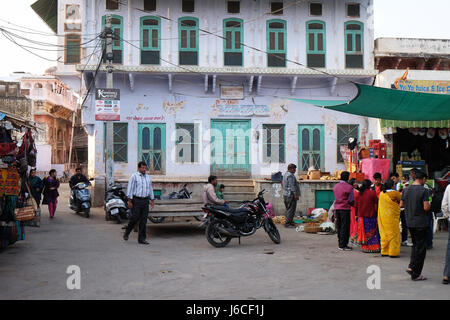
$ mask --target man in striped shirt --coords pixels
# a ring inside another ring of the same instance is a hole
[[[138,171],[132,175],[128,183],[127,194],[129,207],[132,211],[132,216],[123,236],[124,240],[128,240],[129,234],[137,223],[139,223],[139,231],[138,242],[141,244],[149,244],[146,240],[146,226],[149,210],[149,201],[151,201],[151,209],[154,209],[154,195],[150,176],[146,174],[147,166],[142,160],[138,165]]]

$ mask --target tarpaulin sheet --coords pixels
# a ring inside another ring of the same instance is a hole
[[[427,121],[450,120],[450,95],[442,95],[426,93],[420,93],[396,90],[370,86],[361,84],[355,84],[358,88],[358,94],[354,99],[346,103],[338,100],[313,100],[289,98],[291,100],[307,103],[333,110],[358,115],[382,119],[392,120],[413,121]]]

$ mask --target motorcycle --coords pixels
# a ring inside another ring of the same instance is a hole
[[[84,213],[86,218],[89,218],[90,214],[91,202],[91,195],[89,189],[87,189],[90,184],[84,182],[80,182],[73,187],[72,190],[69,201],[69,207],[77,213]]]
[[[115,219],[119,225],[122,221],[122,219],[128,219],[131,215],[131,211],[128,207],[127,202],[127,197],[123,191],[122,186],[118,185],[114,185],[109,188],[106,193],[105,214],[105,220],[107,221]]]
[[[258,194],[257,198],[252,201],[247,201],[240,207],[235,209],[231,209],[225,206],[206,206],[202,208],[205,220],[202,225],[206,225],[205,235],[209,243],[213,246],[218,248],[227,246],[232,238],[239,238],[243,236],[251,236],[259,229],[263,227],[273,242],[277,244],[281,244],[281,238],[279,232],[272,219],[263,196],[266,191],[262,190]]]
[[[160,200],[164,200],[183,199],[191,199],[192,197],[192,192],[190,192],[187,188],[187,184],[188,183],[184,184],[183,188],[177,192],[173,192],[168,195],[170,196],[166,196],[160,197]],[[162,223],[165,219],[165,217],[153,217],[149,214],[148,218],[151,222],[156,223]],[[202,218],[201,216],[199,217],[195,216],[195,220],[196,218],[200,222]]]
[[[173,192],[168,195],[170,196],[162,197],[161,196],[161,200],[181,199],[188,199],[192,198],[192,192],[188,192],[190,191],[187,189],[187,184],[188,183],[184,184],[183,188],[177,192]]]

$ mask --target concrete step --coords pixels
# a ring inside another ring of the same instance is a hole
[[[253,193],[254,191],[254,186],[231,186],[224,184],[225,186],[225,192],[243,193]]]
[[[220,179],[217,184],[221,184],[225,185],[225,192],[246,193],[254,192],[255,184],[253,180],[245,179]]]
[[[228,201],[239,202],[243,201],[244,200],[249,200],[249,201],[253,200],[256,196],[255,192],[226,192],[228,191],[224,192],[224,199]]]

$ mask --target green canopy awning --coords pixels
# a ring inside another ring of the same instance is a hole
[[[56,0],[39,0],[37,1],[31,5],[32,8],[43,20],[56,34],[57,32],[57,13],[58,1]]]
[[[358,94],[354,99],[348,102],[339,101],[298,99],[288,98],[292,100],[311,104],[329,109],[356,115],[389,120],[412,121],[416,121],[420,122],[450,120],[450,95],[446,95],[422,93],[403,91],[370,86],[361,84],[356,84],[358,88]]]

